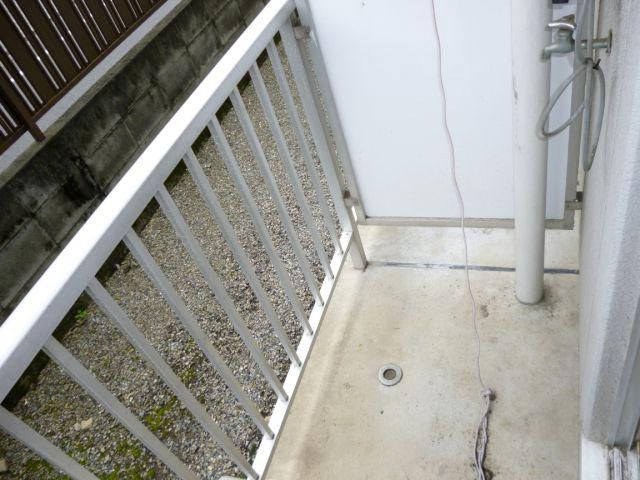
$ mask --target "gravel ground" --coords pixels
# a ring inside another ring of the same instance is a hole
[[[76,312],[77,323],[64,338],[65,346],[200,477],[214,480],[223,475],[241,475],[157,376],[95,305],[91,304],[87,309]],[[14,413],[103,479],[175,478],[173,474],[54,364],[48,363],[35,384],[14,409]],[[104,285],[171,367],[209,411],[215,420],[247,456],[254,455],[260,440],[259,433],[134,259],[128,254]],[[158,209],[139,235],[243,386],[265,416],[270,414],[276,398],[167,220]],[[211,217],[190,176],[183,172],[171,190],[172,195],[263,351],[280,378],[284,380],[290,364],[255,297]],[[299,343],[301,330],[267,256],[219,155],[209,140],[199,147],[197,154],[234,228],[294,345]],[[235,115],[231,110],[223,119],[222,124],[245,177],[261,210],[274,242],[288,270],[305,308],[310,311],[313,303],[281,223]],[[243,96],[316,277],[321,280],[323,274],[269,130],[253,88],[248,85]],[[2,479],[42,479],[63,478],[44,461],[4,433],[0,433],[0,458],[6,461],[8,471],[0,475]],[[269,63],[265,61],[261,68],[316,220],[329,255],[334,253],[319,209]]]

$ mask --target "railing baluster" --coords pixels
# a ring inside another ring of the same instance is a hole
[[[82,68],[75,54],[74,54],[67,41],[44,4],[42,0],[37,0],[41,10],[46,17],[49,23],[55,31],[59,39],[64,46],[67,52],[72,59],[74,63],[79,70]]]
[[[0,129],[3,135],[8,136],[12,130],[12,126],[7,119],[4,114],[4,113],[1,108],[0,111]]]
[[[78,6],[75,0],[70,0],[80,19],[86,30],[99,52],[102,51],[102,48],[85,18]],[[54,0],[49,0],[52,1]]]
[[[65,82],[68,81],[44,44],[42,40],[24,12],[20,7],[16,0],[13,0],[13,5],[20,15],[22,19],[40,47],[62,81]]]
[[[134,8],[130,0],[127,0],[127,3],[132,14],[135,20],[136,18],[137,20],[138,16],[137,12]]]
[[[245,180],[241,173],[235,158],[217,118],[214,118],[208,125],[211,134],[219,150],[236,187],[242,198],[249,214],[268,255],[298,319],[307,334],[313,333],[302,305],[284,265],[278,254],[256,203]],[[312,295],[316,298],[320,298],[319,290],[311,288]]]
[[[340,180],[342,186],[350,191],[351,197],[358,199],[362,198],[357,185],[349,151],[341,122],[322,56],[316,41],[310,37],[304,37],[297,41],[299,53],[306,49],[306,54],[301,54],[304,69],[306,74],[305,76],[311,86],[311,92],[316,111],[322,113],[320,118],[323,131],[327,139],[332,139],[335,147],[329,149],[333,163],[337,171],[341,171]],[[362,204],[358,203],[353,206],[358,218],[366,219],[366,217]],[[301,13],[301,20],[306,22],[309,18],[306,13]],[[301,5],[306,3],[306,0],[299,0]],[[302,20],[302,14],[306,20]]]
[[[270,99],[267,89],[259,69],[255,63],[250,69],[250,75],[261,105],[275,141],[279,154],[282,159],[293,190],[302,214],[320,261],[328,277],[333,279],[333,273],[330,266],[330,261],[324,247],[320,233],[316,226],[314,218],[307,201],[302,184],[298,175],[285,138],[276,115],[275,111]]]
[[[12,126],[5,117],[2,111],[0,109],[0,128],[2,128],[3,135],[9,136],[9,135],[13,128]]]
[[[43,348],[46,354],[61,367],[99,403],[136,437],[181,479],[197,480],[197,476],[186,467],[183,462],[179,459],[136,417],[87,370],[84,366],[54,338],[50,337]]]
[[[261,431],[267,436],[272,437],[273,433],[253,402],[244,391],[242,387],[197,322],[178,294],[137,235],[131,229],[125,236],[123,241],[133,256],[142,267],[166,300],[178,318],[216,370],[221,376],[236,398]]]
[[[19,65],[18,64],[13,56],[2,41],[0,41],[0,47],[9,60],[11,64],[17,72],[23,83],[27,86],[29,90],[40,104],[44,103],[42,99]],[[22,97],[31,107],[33,110],[33,107],[23,94],[21,94]]]
[[[286,106],[289,118],[291,122],[297,139],[301,149],[310,178],[314,186],[318,203],[322,210],[324,220],[326,227],[329,232],[337,252],[343,253],[341,247],[329,205],[325,196],[321,180],[316,170],[314,161],[296,105],[277,49],[272,40],[267,47],[268,54],[278,85]]]
[[[105,45],[106,46],[108,46],[108,43],[100,27],[94,17],[93,13],[86,3],[86,1],[84,0],[80,0],[86,11],[89,16],[89,17],[95,28],[98,32],[101,38]]]
[[[88,63],[88,60],[84,52],[77,41],[60,12],[53,1],[54,0],[48,0],[50,6],[56,15],[57,18],[60,22],[64,28],[67,34],[73,43],[78,52],[82,57],[84,63]]]
[[[13,129],[17,127],[17,124],[11,115],[1,103],[0,104],[0,111],[7,122],[10,128]]]
[[[232,323],[235,329],[242,339],[265,377],[279,398],[287,400],[287,395],[277,376],[267,361],[230,297],[224,287],[221,280],[211,266],[203,252],[200,245],[193,235],[166,188],[162,184],[155,197],[164,213],[170,221],[183,244],[195,262],[215,296]]]
[[[319,96],[316,88],[312,88],[308,78],[303,59],[295,39],[291,24],[288,20],[283,25],[280,32],[285,50],[294,79],[319,157],[336,210],[343,231],[352,232],[352,241],[353,247],[350,252],[351,257],[354,267],[358,269],[364,269],[368,263],[357,227],[357,220],[353,215],[354,208],[364,219],[364,212],[361,205],[357,204],[353,208],[345,206],[344,187],[337,174],[338,167],[334,149],[330,148],[328,141],[329,135],[325,133],[326,124],[320,117],[321,108]],[[330,90],[330,84],[326,81],[322,83],[327,94],[325,100],[329,106],[328,110],[335,127],[334,136],[336,140],[336,145],[344,157],[342,168],[351,180],[352,193],[358,194],[357,188],[348,159],[348,153],[335,107]],[[321,80],[325,80],[324,76],[323,65],[319,64],[316,69]]]
[[[293,30],[289,22],[285,22],[280,31],[283,44],[293,76],[311,132],[327,181],[337,211],[344,231],[350,228],[350,222],[344,205],[343,192],[332,161],[329,145],[323,130],[319,114],[314,105],[310,84],[307,79],[301,55],[295,40]]]
[[[27,47],[37,63],[57,91],[60,87],[56,81],[51,74],[41,58],[38,54],[33,45],[26,35],[24,31],[3,0],[0,0],[0,5],[16,30],[24,43]]]
[[[230,247],[235,258],[242,270],[272,326],[276,334],[282,343],[289,357],[293,363],[300,366],[300,360],[288,337],[268,296],[256,274],[252,263],[242,247],[215,193],[204,175],[192,150],[190,148],[185,156],[184,160],[197,186],[204,198],[207,206],[215,220],[224,239]]]
[[[116,22],[110,10],[107,5],[106,6],[105,0],[100,0],[104,10],[108,17],[117,34],[118,34],[122,33]]]
[[[256,479],[258,475],[247,460],[228,437],[213,420],[204,407],[193,395],[136,326],[128,316],[100,283],[97,279],[93,279],[89,284],[86,291],[101,309],[116,325],[132,344],[140,355],[146,360],[199,422],[203,429],[209,433],[243,472],[251,478]]]
[[[15,91],[17,91],[20,96],[25,103],[28,108],[33,112],[36,110],[33,104],[29,99],[26,94],[9,71],[2,61],[0,61],[0,68],[13,87]],[[7,101],[11,101],[8,98]]]
[[[36,141],[43,141],[45,137],[33,117],[31,113],[19,100],[15,93],[14,89],[0,85],[0,96],[4,98],[8,105],[21,121],[27,128]],[[27,105],[33,107],[17,84],[8,72],[4,65],[0,60],[0,68],[14,86],[17,91],[21,94],[26,101]]]
[[[113,0],[109,0],[120,22],[123,28],[126,28],[126,25],[123,19],[122,18],[120,13],[118,9]]]
[[[239,91],[235,88],[230,97],[235,110],[250,147],[256,159],[262,175],[280,216],[286,232],[298,260],[304,276],[309,284],[318,293],[316,300],[320,299],[321,304],[324,304],[317,287],[316,279],[311,270],[310,265],[303,248],[293,226],[293,224],[284,202],[279,192],[276,181],[270,169],[265,155]]]
[[[76,480],[98,480],[98,478],[83,467],[44,437],[30,427],[25,423],[3,407],[0,406],[0,427],[12,436],[70,477]]]

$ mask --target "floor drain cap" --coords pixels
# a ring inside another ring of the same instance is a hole
[[[397,364],[389,363],[384,365],[379,369],[378,376],[379,382],[383,385],[387,386],[391,386],[395,385],[401,381],[403,373],[401,368]]]

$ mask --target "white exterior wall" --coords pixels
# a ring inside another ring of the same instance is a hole
[[[640,2],[629,0],[604,0],[601,6],[598,36],[604,36],[610,27],[614,33],[613,50],[610,56],[602,55],[602,63],[607,81],[607,106],[600,144],[594,164],[586,179],[581,246],[581,410],[584,434],[591,440],[602,442],[612,441],[616,427],[621,395],[624,396],[623,368],[630,353],[630,340],[640,294]]]
[[[398,217],[406,219],[433,218],[457,218],[458,211],[449,176],[448,149],[442,125],[435,37],[429,1],[421,0],[309,0],[318,38],[337,105],[361,196],[360,200],[368,217],[379,218]],[[528,51],[528,42],[548,43],[551,37],[543,22],[530,22],[517,38],[524,44],[512,46],[511,8],[521,8],[516,0],[490,0],[486,2],[470,2],[466,0],[436,0],[436,7],[443,51],[443,71],[448,102],[448,115],[456,149],[458,176],[465,200],[466,216],[472,218],[512,219],[514,215],[513,146],[512,109],[515,93],[512,66],[512,51]],[[547,196],[547,219],[564,219],[568,132],[551,141]],[[553,59],[552,85],[564,79],[573,69],[570,55]],[[569,114],[570,90],[553,113],[551,125],[556,125]],[[576,8],[573,4],[554,7],[553,15],[559,17]],[[536,120],[543,107],[542,103],[529,113]],[[540,62],[542,68],[548,68],[548,64]]]

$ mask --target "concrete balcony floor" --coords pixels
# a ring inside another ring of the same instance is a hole
[[[434,265],[460,265],[463,254],[457,228],[364,227],[361,231],[371,265],[363,273],[346,264],[317,339],[266,478],[274,480],[321,479],[475,479],[472,457],[475,430],[483,408],[475,372],[475,345],[470,304],[464,292],[464,271]],[[552,269],[545,277],[545,300],[537,306],[520,305],[514,297],[513,230],[468,229],[471,265],[489,267],[470,272],[478,307],[478,318],[482,344],[482,365],[485,382],[497,392],[490,424],[490,435],[486,465],[497,479],[578,479],[579,457],[578,388],[578,341],[577,270],[578,226],[572,231],[547,231],[546,267]],[[378,369],[388,361],[400,365],[405,373],[400,383],[392,387],[381,386],[377,378]]]

